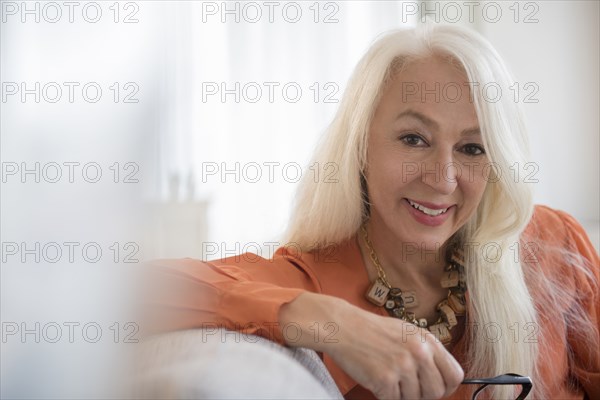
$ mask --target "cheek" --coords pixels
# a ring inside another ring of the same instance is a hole
[[[385,192],[388,189],[392,189],[392,187],[397,187],[402,184],[402,166],[392,157],[383,157],[383,156],[371,161],[365,174],[370,191],[376,190]]]
[[[488,183],[486,179],[480,175],[481,176],[476,177],[471,180],[464,180],[461,186],[466,200],[468,200],[464,203],[468,203],[470,207],[475,208],[479,203],[484,193]]]

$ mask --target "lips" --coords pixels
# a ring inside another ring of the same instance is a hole
[[[406,206],[409,212],[417,222],[427,226],[437,226],[443,224],[455,210],[455,206],[447,204],[435,204],[424,202],[418,202],[405,198],[403,202]]]
[[[417,202],[410,199],[406,199],[412,207],[419,210],[425,214],[431,216],[437,216],[445,213],[451,205],[436,205],[432,203],[422,202]]]

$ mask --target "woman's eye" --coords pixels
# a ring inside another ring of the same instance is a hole
[[[464,146],[464,152],[469,155],[475,156],[485,154],[483,147],[477,144],[468,144]]]
[[[407,135],[402,137],[401,140],[405,143],[410,146],[418,146],[425,142],[424,141],[419,135],[413,134],[409,134]]]

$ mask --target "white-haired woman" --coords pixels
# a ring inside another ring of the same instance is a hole
[[[519,105],[508,95],[513,82],[500,57],[487,41],[471,31],[454,26],[426,25],[416,29],[394,31],[382,37],[368,51],[355,70],[336,115],[312,161],[336,166],[334,179],[302,181],[284,246],[269,261],[249,254],[210,262],[187,259],[161,262],[177,289],[168,291],[169,321],[162,321],[169,329],[199,327],[209,323],[263,336],[283,344],[317,349],[345,398],[465,398],[476,388],[460,384],[464,378],[485,378],[513,372],[532,377],[535,397],[576,398],[600,398],[598,255],[580,225],[566,213],[532,203],[532,184],[511,179],[510,166],[528,163],[528,145]],[[511,386],[494,386],[493,397],[512,397]],[[292,324],[301,331],[291,341],[284,328]],[[493,86],[497,95],[488,96],[488,88]]]

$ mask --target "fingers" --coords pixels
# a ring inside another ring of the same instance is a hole
[[[431,365],[422,365],[419,370],[418,375],[418,379],[421,384],[422,397],[426,399],[438,399],[446,396],[446,385],[442,375],[435,364],[432,355],[431,361]]]
[[[427,332],[421,345],[413,347],[411,352],[413,364],[403,366],[404,371],[414,371],[414,373],[403,373],[401,379],[401,390],[402,398],[417,399],[438,399],[449,396],[454,393],[462,381],[464,376],[462,368],[454,358],[439,341],[436,340],[434,336]]]
[[[440,373],[445,385],[445,392],[443,397],[449,396],[451,394],[455,391],[464,379],[464,371],[460,365],[448,351],[440,343],[441,351],[436,351],[434,357],[434,361],[438,370]]]
[[[415,362],[416,380],[420,385],[420,390],[421,398],[432,399],[438,399],[443,397],[446,392],[446,385],[443,377],[438,365],[436,364],[435,359],[437,353],[447,351],[442,347],[440,348],[439,343],[436,343],[435,338],[428,332],[421,332],[425,335],[421,336],[422,340],[419,346],[413,347],[412,355]]]
[[[399,384],[402,399],[419,399],[423,398],[421,394],[421,383],[419,380],[416,368],[413,367],[405,374]]]
[[[412,351],[402,352],[400,357],[396,358],[394,363],[390,365],[381,378],[382,385],[379,387],[384,390],[378,390],[375,394],[378,399],[408,399],[441,398],[445,391],[444,381],[441,375],[437,370],[434,360],[434,348],[426,344],[419,344],[420,346],[412,347]],[[434,389],[431,388],[433,384]]]
[[[371,389],[372,392],[377,399],[382,400],[401,400],[401,395],[400,388],[397,376],[393,371],[389,370],[385,374],[380,380],[380,386]]]

